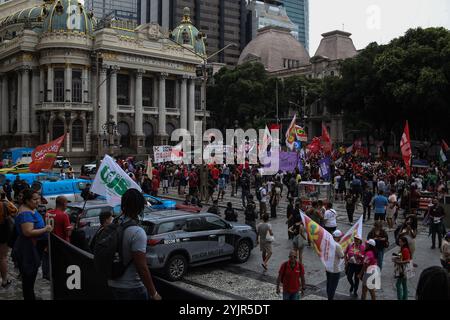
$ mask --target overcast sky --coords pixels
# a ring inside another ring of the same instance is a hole
[[[342,30],[344,24],[344,31],[352,33],[352,38],[357,49],[362,49],[373,41],[384,44],[401,35],[411,27],[426,27],[443,26],[450,30],[450,0],[309,0],[310,18],[310,54],[313,55],[317,49],[320,42],[322,33],[338,29]]]

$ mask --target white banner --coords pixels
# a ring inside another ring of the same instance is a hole
[[[92,184],[91,191],[99,195],[106,197],[109,204],[114,205],[120,204],[122,195],[129,189],[136,189],[141,192],[143,191],[138,184],[131,179],[128,175],[109,155],[105,155],[100,167]]]
[[[172,161],[172,146],[164,145],[162,146],[155,146],[153,147],[154,157],[154,163],[159,163],[168,162]]]

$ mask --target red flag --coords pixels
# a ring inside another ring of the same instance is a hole
[[[316,154],[320,152],[321,148],[321,143],[320,138],[316,137],[314,137],[311,143],[311,144],[308,145],[307,148],[311,153],[312,154]]]
[[[449,149],[449,147],[445,141],[446,140],[442,140],[442,150],[443,148],[444,152],[447,152]]]
[[[52,141],[47,144],[38,146],[32,153],[32,161],[29,166],[30,172],[37,173],[41,172],[43,170],[52,170],[54,162],[56,159],[62,144],[65,138],[65,133],[64,135]]]
[[[409,177],[411,174],[411,161],[412,157],[411,144],[408,121],[406,121],[405,129],[400,142],[400,146],[402,155],[406,168],[406,170]]]
[[[331,153],[332,149],[332,144],[330,136],[324,124],[322,122],[322,137],[321,137],[324,143],[323,144],[323,149],[325,153]]]

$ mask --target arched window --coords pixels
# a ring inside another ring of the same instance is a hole
[[[79,119],[78,119],[73,122],[72,127],[71,134],[72,132],[72,146],[75,147],[84,147],[84,143],[83,138],[84,140],[83,128],[83,124],[81,120]]]
[[[150,148],[153,147],[154,142],[153,140],[153,136],[154,132],[153,131],[153,127],[149,122],[145,122],[143,125],[143,129],[145,137],[145,146],[146,148]]]
[[[65,134],[64,122],[62,120],[58,118],[59,119],[55,119],[53,123],[52,138],[53,140],[58,138]]]
[[[130,130],[129,125],[125,122],[119,122],[117,128],[118,126],[118,131],[120,135],[120,143],[121,147],[129,147],[130,145]]]

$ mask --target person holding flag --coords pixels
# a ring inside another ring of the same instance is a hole
[[[334,300],[335,293],[339,283],[341,272],[344,271],[343,266],[343,259],[345,256],[341,247],[339,243],[341,239],[343,234],[340,230],[335,230],[332,235],[335,242],[334,260],[333,263],[332,268],[326,268],[326,273],[327,283],[326,287],[328,300]]]

